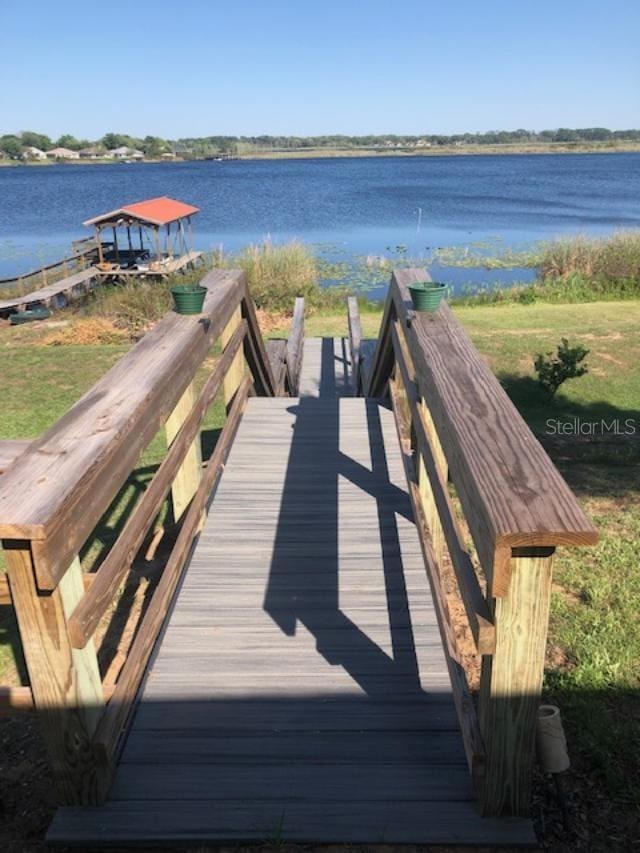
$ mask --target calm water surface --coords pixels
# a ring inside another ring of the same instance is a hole
[[[229,251],[270,236],[275,242],[297,238],[316,245],[318,251],[331,258],[392,254],[399,245],[414,257],[427,258],[433,248],[487,243],[522,248],[541,239],[577,232],[600,234],[640,225],[640,154],[553,155],[330,159],[98,165],[1,168],[0,173],[0,278],[60,257],[72,240],[89,233],[81,224],[85,219],[128,202],[165,194],[194,203],[202,209],[194,221],[197,248],[207,250],[222,244]],[[438,275],[459,286],[472,280],[525,280],[532,271],[472,271],[449,268]]]

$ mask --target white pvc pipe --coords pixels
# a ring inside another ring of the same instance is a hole
[[[538,712],[536,730],[536,751],[539,763],[545,772],[554,773],[560,773],[570,768],[570,760],[568,755],[566,738],[562,725],[559,707],[551,705],[540,705]]]

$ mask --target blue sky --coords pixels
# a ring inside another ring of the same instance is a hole
[[[302,0],[188,0],[100,3],[35,0],[19,3],[0,0],[0,51],[3,72],[0,81],[0,133],[36,128],[55,137],[66,131],[89,139],[111,131],[172,137],[220,134],[443,133],[497,129],[605,126],[615,129],[640,126],[640,3],[629,0],[465,0],[450,2],[423,0]]]

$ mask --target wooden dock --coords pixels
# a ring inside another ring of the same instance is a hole
[[[44,435],[26,445],[6,445],[0,487],[0,538],[6,553],[8,586],[0,593],[15,609],[30,684],[0,691],[0,705],[38,714],[61,805],[48,832],[49,842],[76,846],[232,842],[439,843],[519,846],[535,844],[530,812],[535,725],[541,691],[555,547],[592,544],[598,533],[447,306],[420,316],[411,311],[408,283],[425,280],[423,270],[395,271],[376,347],[363,340],[355,299],[348,304],[349,338],[304,338],[304,304],[297,299],[289,339],[264,342],[243,272],[213,270],[201,280],[207,292],[202,315],[168,314]],[[157,581],[137,621],[116,679],[101,671],[95,640],[132,574],[169,496],[175,522]],[[84,577],[78,556],[137,466],[141,453],[164,426],[168,450],[94,574]],[[208,408],[222,394],[227,416],[207,460],[201,440]],[[464,633],[482,662],[478,695],[471,692],[459,638]]]
[[[351,397],[346,340],[306,339],[299,398],[249,399],[233,448],[138,705],[107,804],[99,809],[60,809],[51,828],[48,840],[74,844],[235,840],[326,841],[521,844],[535,841],[529,821],[483,820],[476,810],[435,613],[412,515],[393,413],[377,401]]]
[[[95,266],[95,273],[102,278],[121,278],[166,277],[174,273],[182,271],[189,266],[193,265],[202,258],[204,252],[198,251],[190,251],[186,253],[168,260],[164,263],[151,266],[150,264],[147,269],[136,266],[130,268],[114,266],[114,269],[102,269]]]
[[[97,280],[97,273],[95,267],[89,267],[29,293],[4,300],[0,300],[0,317],[5,317],[16,311],[21,311],[34,307],[60,307],[67,304],[77,298],[83,297]]]

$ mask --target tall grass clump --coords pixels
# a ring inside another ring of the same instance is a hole
[[[622,231],[605,238],[591,238],[584,236],[562,239],[544,244],[542,248],[539,268],[540,276],[543,281],[568,282],[579,280],[589,280],[596,290],[612,287],[618,290],[634,290],[640,293],[640,231]]]
[[[237,255],[227,258],[224,262],[224,266],[241,268],[246,272],[250,290],[257,306],[265,311],[291,312],[296,297],[303,296],[308,308],[328,308],[344,304],[345,289],[340,287],[322,288],[319,283],[319,273],[318,262],[312,251],[302,243],[297,241],[279,245],[266,241],[259,244],[248,246]]]
[[[176,282],[171,279],[161,281],[142,278],[143,279],[129,279],[124,284],[106,285],[95,289],[87,306],[87,313],[110,319],[117,328],[126,330],[133,339],[140,336],[172,307],[172,298],[170,289]],[[181,276],[180,283],[185,283],[192,278],[196,281],[196,276],[189,275],[189,279]]]

